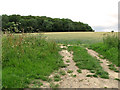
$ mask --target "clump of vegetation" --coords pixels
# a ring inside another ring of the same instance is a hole
[[[68,70],[67,73],[72,73],[73,71],[72,70]]]
[[[91,73],[95,73],[95,70],[90,70]]]
[[[2,80],[2,84],[4,88],[25,88],[29,84],[32,79],[37,79],[48,80],[48,76],[55,70],[56,70],[63,65],[62,57],[60,56],[58,52],[59,50],[56,43],[51,41],[45,41],[44,37],[41,35],[26,35],[24,34],[20,35],[8,34],[3,36],[2,49],[2,73],[3,75]]]
[[[93,76],[94,77],[98,77],[95,73]]]
[[[53,80],[50,78],[48,78],[47,81],[50,82]]]
[[[99,77],[95,74],[93,75],[86,75],[86,77],[97,77],[95,78]]]
[[[92,77],[94,75],[86,75],[86,77]]]
[[[87,69],[92,71],[90,72],[95,72],[95,74],[102,78],[109,78],[109,77],[108,73],[104,71],[100,64],[98,60],[90,55],[88,53],[84,47],[76,46],[72,46],[68,48],[70,50],[74,52],[73,55],[74,56],[73,59],[76,63],[76,67],[77,65],[79,69]]]
[[[108,72],[102,71],[103,70],[98,70],[96,73],[96,75],[98,75],[102,78],[109,79],[109,75]]]
[[[108,68],[116,72],[119,72],[119,70],[117,70],[113,64],[107,65],[110,67]]]
[[[68,66],[71,64],[66,64]]]
[[[59,73],[62,75],[66,75],[65,71],[62,70],[61,69]]]
[[[71,74],[72,77],[76,77],[75,73],[74,75],[72,74]]]
[[[81,69],[78,69],[77,71],[78,73],[82,73]]]
[[[105,59],[105,57],[100,55],[98,56],[102,59]]]
[[[61,68],[64,68],[68,66],[70,64],[66,64],[62,63],[60,65]]]
[[[33,81],[35,82],[31,83],[35,85],[32,87],[37,87],[35,88],[42,86],[44,84],[39,81]]]
[[[104,63],[101,61],[99,61],[99,63]]]
[[[53,88],[58,88],[59,86],[59,84],[50,83],[50,87]]]
[[[67,60],[66,62],[69,63],[71,61]]]
[[[114,79],[120,82],[120,79],[118,78],[116,78]]]
[[[55,75],[54,77],[54,81],[60,81],[61,80],[60,75]]]

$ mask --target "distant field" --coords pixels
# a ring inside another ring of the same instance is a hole
[[[70,44],[91,44],[95,43],[102,42],[102,39],[105,34],[110,33],[112,32],[45,32],[47,33],[43,33],[42,32],[43,36],[45,36],[47,40],[50,40],[58,42],[56,43]],[[32,35],[38,35],[42,33],[34,33],[29,34],[31,33],[27,33],[25,34]],[[117,32],[115,32],[113,33],[117,34]]]
[[[95,43],[102,42],[102,38],[104,35],[105,34],[110,32],[51,32],[53,33],[49,32],[51,33],[44,33],[44,36],[46,36],[48,40],[54,40],[59,43],[68,43],[77,44],[75,43],[79,44],[81,43],[84,44],[91,44]]]

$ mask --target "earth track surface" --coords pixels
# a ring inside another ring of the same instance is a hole
[[[66,49],[71,45],[65,46],[61,45],[62,50],[59,52],[62,57],[63,55],[63,60],[66,65],[67,63],[67,66],[63,68],[61,68],[56,72],[54,72],[48,77],[52,79],[52,81],[50,82],[40,80],[36,80],[42,82],[43,84],[43,85],[39,87],[42,88],[50,88],[50,85],[51,83],[55,85],[59,85],[58,88],[118,88],[118,81],[113,79],[118,78],[118,73],[114,72],[115,71],[110,70],[108,66],[110,62],[105,59],[102,59],[100,58],[98,53],[94,51],[87,48],[86,49],[91,56],[92,54],[92,56],[97,58],[98,59],[102,62],[104,63],[100,63],[103,69],[109,73],[109,77],[110,77],[109,79],[105,79],[98,77],[99,78],[91,77],[87,77],[85,76],[89,74],[93,75],[95,73],[92,73],[88,70],[82,70],[82,73],[78,73],[77,70],[79,69],[76,65],[76,64],[73,59],[73,53],[75,52],[71,51],[70,52]],[[57,74],[59,74],[59,71],[62,71],[60,70],[65,71],[66,75],[60,75],[61,80],[59,81],[54,81],[54,76]],[[29,87],[33,87],[35,85],[31,83]],[[72,73],[68,73],[68,70],[74,71]],[[69,61],[69,62],[66,61],[70,60]]]

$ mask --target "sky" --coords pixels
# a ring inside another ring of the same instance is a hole
[[[89,24],[96,32],[106,32],[114,30],[114,31],[118,31],[118,4],[119,0],[1,0],[0,5],[0,15],[5,14],[9,15],[13,14],[28,15],[41,16],[45,16],[55,18],[68,18],[74,21],[78,21]]]

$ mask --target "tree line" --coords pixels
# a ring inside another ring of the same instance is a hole
[[[17,14],[9,15],[5,15],[7,14],[3,15],[2,16],[2,31],[4,32],[8,31],[9,32],[21,33],[20,32],[28,33],[39,32],[70,32],[85,31],[92,31],[90,32],[94,31],[89,25],[81,22],[75,22],[69,19],[64,19],[64,18],[62,19],[58,18],[54,18],[43,16],[30,16],[32,15],[27,16],[15,15]]]

